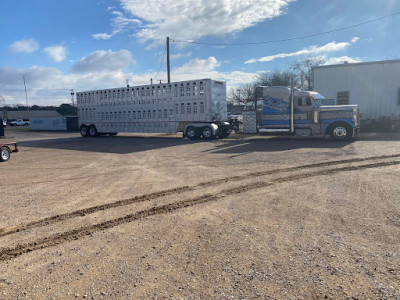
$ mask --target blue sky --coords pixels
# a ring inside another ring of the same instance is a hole
[[[400,0],[257,0],[198,0],[194,1],[174,0],[155,1],[151,0],[1,0],[0,5],[0,33],[2,40],[0,47],[0,94],[8,105],[25,104],[25,98],[22,74],[25,74],[29,105],[57,105],[71,102],[70,89],[77,91],[125,86],[127,79],[131,85],[148,84],[151,78],[166,81],[166,56],[162,62],[166,35],[171,38],[171,81],[204,78],[226,80],[229,87],[235,87],[255,80],[260,72],[286,69],[294,62],[307,57],[323,57],[327,64],[395,59],[400,59],[400,14],[361,26],[331,33],[292,41],[240,46],[226,45],[203,45],[176,41],[189,41],[216,44],[248,43],[283,39],[334,30],[400,12]]]

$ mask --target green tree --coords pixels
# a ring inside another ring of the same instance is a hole
[[[57,112],[64,116],[78,115],[77,114],[77,108],[68,104],[61,104],[59,108],[57,108]]]

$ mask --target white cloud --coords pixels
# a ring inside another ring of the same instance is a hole
[[[54,46],[46,47],[44,50],[46,54],[56,62],[61,62],[65,60],[67,55],[67,48],[61,45],[59,46]]]
[[[96,34],[92,34],[92,37],[95,39],[101,39],[105,40],[110,39],[113,35],[111,34],[103,33],[100,33]]]
[[[204,60],[196,58],[191,60],[185,64],[181,67],[175,69],[174,71],[179,74],[180,73],[193,73],[208,72],[215,69],[216,67],[220,66],[221,63],[217,61],[218,60],[214,57],[210,56],[208,59]]]
[[[16,41],[12,44],[9,46],[9,50],[14,53],[31,53],[37,51],[39,48],[39,44],[33,39],[25,39],[27,40],[22,40]]]
[[[355,63],[362,62],[362,59],[360,58],[352,58],[347,56],[343,56],[341,57],[334,57],[327,59],[324,65],[341,64],[346,62],[349,63]]]
[[[149,72],[138,74],[111,68],[107,69],[97,69],[98,65],[94,64],[97,68],[92,68],[93,64],[88,63],[85,70],[93,70],[93,72],[87,73],[78,73],[64,74],[59,69],[40,66],[34,66],[27,69],[5,68],[0,66],[0,90],[15,90],[3,94],[7,104],[25,104],[25,95],[22,87],[22,74],[25,74],[28,91],[28,100],[30,105],[58,105],[62,103],[70,103],[70,88],[76,91],[83,91],[119,87],[125,86],[126,79],[129,79],[130,86],[146,84],[150,84],[150,78],[154,78],[155,72]],[[257,79],[257,73],[248,73],[240,71],[226,72],[220,72],[216,70],[220,64],[213,56],[206,59],[194,59],[190,61],[182,66],[172,70],[171,75],[171,81],[177,81],[190,80],[204,78],[209,78],[227,81],[228,88],[239,86],[240,84],[252,82]],[[96,59],[91,60],[95,56],[106,53],[101,57],[105,58],[111,52],[101,51],[97,51],[86,57],[86,61],[96,61]],[[161,72],[159,77],[165,81],[167,77],[166,72]]]
[[[167,36],[177,39],[197,39],[207,35],[219,36],[240,31],[246,28],[251,27],[260,22],[277,17],[283,14],[289,3],[296,0],[261,0],[257,1],[239,0],[216,0],[212,1],[206,0],[191,1],[183,0],[166,0],[162,1],[146,0],[120,0],[121,4],[125,11],[138,18],[144,21],[142,27],[138,28],[135,36],[139,38],[141,41],[162,40]]]
[[[72,68],[73,73],[84,73],[97,72],[108,71],[123,70],[130,66],[134,61],[132,58],[132,55],[130,51],[123,49],[114,53],[111,49],[107,51],[101,50],[93,52],[86,57],[81,58],[80,60],[76,62]]]
[[[122,12],[116,11],[115,10],[111,13],[115,16],[111,21],[113,30],[110,34],[106,33],[91,34],[94,39],[101,39],[105,40],[109,39],[115,35],[119,33],[124,32],[129,25],[132,24],[141,25],[142,23],[140,20],[135,18],[131,19],[126,17]],[[111,7],[110,7],[106,10],[110,10],[113,8]]]
[[[272,61],[279,58],[284,58],[296,56],[323,53],[340,51],[345,49],[354,43],[358,41],[358,37],[354,37],[350,42],[342,42],[338,43],[334,42],[331,42],[322,46],[316,46],[314,45],[295,52],[289,53],[282,53],[274,55],[262,57],[257,59],[251,59],[246,61],[245,64],[253,63],[258,62],[267,62]]]
[[[188,53],[178,53],[170,55],[170,59],[172,60],[173,59],[177,59],[190,57],[193,54],[190,52],[186,52]]]

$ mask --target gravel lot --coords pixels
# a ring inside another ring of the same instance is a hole
[[[19,141],[20,153],[13,153],[9,161],[0,166],[0,299],[255,299],[400,299],[400,134],[364,134],[355,142],[337,142],[315,138],[301,138],[234,135],[228,139],[208,141],[189,141],[177,135],[140,135],[122,134],[114,137],[82,138],[76,133],[60,133],[7,130],[5,141]]]

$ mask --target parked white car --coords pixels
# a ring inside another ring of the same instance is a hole
[[[29,121],[25,121],[22,119],[17,119],[17,120],[9,122],[9,125],[12,126],[28,126],[30,124]]]

